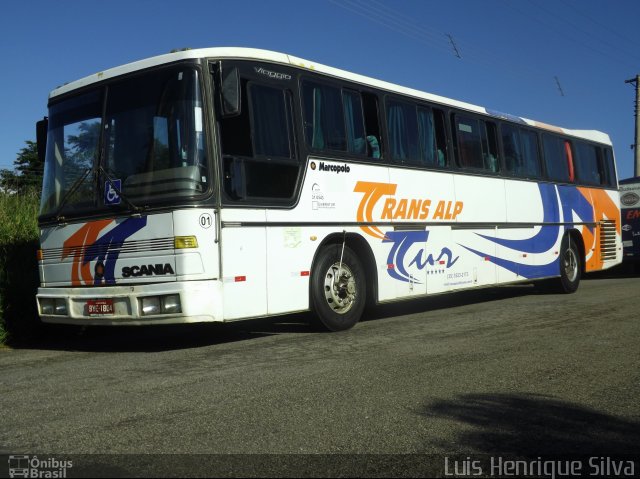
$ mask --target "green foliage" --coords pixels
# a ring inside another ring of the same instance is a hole
[[[16,160],[14,160],[14,170],[4,169],[0,170],[0,187],[3,191],[21,194],[40,189],[42,182],[44,164],[38,159],[37,144],[33,141],[25,141],[26,145],[18,154]]]
[[[39,283],[38,268],[36,255],[39,243],[39,232],[37,222],[39,206],[39,194],[42,177],[43,166],[38,159],[36,142],[26,141],[26,147],[21,150],[14,162],[15,170],[0,170],[0,208],[0,345],[10,337],[16,338],[29,336],[37,330],[38,320],[35,297]]]
[[[38,327],[38,320],[35,297],[39,283],[38,268],[36,253],[39,245],[37,219],[39,203],[38,196],[33,191],[23,194],[0,194],[0,311],[2,319],[0,323],[0,343],[7,339],[8,334],[17,338],[26,337],[35,333]]]

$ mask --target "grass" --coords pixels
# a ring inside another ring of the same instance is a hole
[[[0,193],[0,345],[12,338],[33,334],[38,324],[35,296],[39,282],[38,267],[36,256],[39,232],[37,222],[39,200],[36,192],[28,192],[21,194],[10,194]]]

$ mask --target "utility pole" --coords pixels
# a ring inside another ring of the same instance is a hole
[[[635,112],[635,136],[633,148],[634,148],[634,176],[636,177],[640,176],[640,75],[636,75],[636,77],[625,81],[625,83],[630,83],[635,84],[636,89]]]

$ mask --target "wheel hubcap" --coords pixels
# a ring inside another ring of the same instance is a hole
[[[568,249],[565,253],[563,261],[563,265],[565,274],[568,280],[572,282],[577,278],[578,272],[578,261],[575,253],[572,249]]]
[[[328,270],[325,276],[324,287],[325,298],[330,307],[338,314],[346,314],[353,306],[357,294],[355,279],[351,270],[346,264],[335,262]]]

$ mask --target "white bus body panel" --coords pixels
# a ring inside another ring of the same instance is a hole
[[[41,232],[42,259],[39,264],[41,284],[37,297],[40,312],[42,298],[57,298],[66,302],[68,315],[40,315],[44,322],[83,324],[146,324],[180,322],[223,321],[222,292],[219,275],[220,268],[216,218],[214,209],[194,208],[165,213],[98,220],[45,228]],[[180,295],[181,312],[174,314],[142,316],[139,299],[143,296]],[[113,300],[113,314],[99,316],[88,312],[88,301],[106,299]],[[176,238],[189,237],[198,242],[190,248],[176,248]]]

